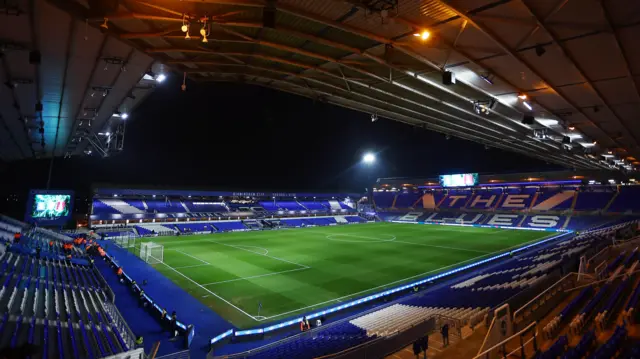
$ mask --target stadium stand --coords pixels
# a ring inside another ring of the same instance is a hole
[[[58,250],[58,245],[50,247],[40,242],[52,242],[59,244],[62,239],[71,239],[42,230],[34,230],[23,224],[7,221],[5,216],[0,221],[2,227],[23,232],[23,238],[6,252],[0,255],[0,264],[2,268],[0,296],[0,307],[3,312],[0,327],[0,347],[18,348],[28,344],[40,346],[40,351],[29,357],[34,358],[100,358],[127,352],[134,349],[134,336],[113,304],[113,294],[102,277],[93,267],[73,261],[64,261],[53,257],[64,258]],[[48,252],[52,257],[40,257],[32,253],[25,254],[19,249],[41,246],[44,252]],[[32,236],[36,236],[41,239],[34,240]]]

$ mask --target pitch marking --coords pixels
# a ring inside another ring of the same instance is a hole
[[[442,271],[449,268],[461,265],[465,263],[477,260],[481,258],[503,252],[505,253],[513,249],[535,242],[544,240],[552,236],[557,235],[557,232],[548,236],[523,243],[504,249],[482,255],[463,261],[433,270],[388,283],[344,296],[323,302],[300,308],[275,315],[267,317],[258,321],[266,320],[301,311],[306,309],[313,308],[326,304],[334,302],[338,302],[343,299],[349,298],[363,293],[370,292],[377,289],[386,287],[428,274],[435,272]]]
[[[326,236],[326,239],[334,241],[342,242],[359,243],[371,243],[390,242],[396,240],[396,236],[390,235],[382,235],[384,236],[388,236],[391,238],[383,239],[385,238],[363,236],[348,234],[332,234]],[[356,240],[340,239],[335,237],[348,237],[366,239],[364,240]]]
[[[236,278],[234,279],[215,282],[204,284],[201,285],[205,286],[214,285],[219,284],[238,281],[264,277],[281,274],[291,272],[305,270],[310,268],[295,268],[297,269],[288,270],[260,275],[246,277]]]
[[[175,267],[175,269],[179,269],[192,268],[196,267],[209,266],[209,264],[200,264],[196,265],[192,265],[186,266]]]
[[[220,242],[219,242],[212,240],[206,240],[209,242],[241,250],[260,255],[274,259],[288,263],[293,264],[300,267],[306,268],[310,268],[311,267],[301,264],[297,263],[280,258],[273,256],[272,256],[265,254],[258,253],[254,251],[244,248],[241,247],[243,246],[235,245],[231,245]]]
[[[204,263],[208,265],[210,265],[210,263],[201,259],[198,258],[194,256],[184,252],[177,249],[168,249],[170,250],[178,252],[182,254],[190,257]]]
[[[254,246],[240,245],[234,245],[235,247],[250,248],[254,248],[259,249],[263,251],[263,253],[254,252],[254,253],[262,255],[266,255],[270,252],[266,249],[261,247]]]
[[[183,274],[177,270],[163,262],[161,262],[163,265],[177,273],[193,283],[202,289],[226,303],[236,309],[250,318],[256,321],[260,321],[253,316],[244,311],[233,304],[222,297],[207,289],[205,287],[191,279],[191,278]]]
[[[490,252],[476,250],[461,248],[445,246],[434,245],[419,243],[410,242],[402,241],[394,241],[397,243],[402,243],[416,245],[420,246],[433,247],[438,248],[455,250],[462,251],[474,252],[478,253],[489,254]]]

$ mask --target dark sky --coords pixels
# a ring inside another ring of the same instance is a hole
[[[180,91],[181,76],[173,75],[129,116],[124,152],[109,159],[95,158],[55,159],[51,188],[72,189],[84,194],[93,182],[144,185],[191,186],[229,189],[334,191],[339,190],[363,191],[370,175],[371,182],[377,177],[434,175],[440,173],[518,171],[553,169],[551,165],[520,155],[495,149],[484,150],[484,146],[456,138],[446,140],[443,135],[382,118],[373,124],[369,115],[277,91],[250,85],[230,83],[189,83],[187,92]],[[24,193],[30,188],[45,188],[49,161],[26,161],[8,165],[3,175],[4,191]],[[369,150],[377,152],[379,160],[370,173],[358,163],[363,153]]]

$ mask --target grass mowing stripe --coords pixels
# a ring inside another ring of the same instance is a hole
[[[170,237],[148,239],[167,245],[165,256],[166,266],[157,266],[159,270],[240,329],[283,318],[288,314],[323,308],[332,304],[375,292],[463,265],[540,240],[549,233],[540,232],[459,227],[453,228],[443,226],[388,223],[372,223],[367,224],[304,228],[273,231],[252,231],[195,235],[185,238]],[[247,313],[256,311],[259,302],[263,305],[260,318]],[[380,243],[380,239],[389,240],[395,237],[400,244],[394,245]],[[197,265],[176,275],[178,267]],[[327,236],[355,242],[331,241]],[[201,283],[206,283],[213,287],[204,292]],[[195,255],[196,260],[182,253]],[[211,295],[215,284],[216,295]],[[209,262],[210,266],[199,264]]]
[[[194,256],[179,250],[175,249],[169,249],[178,252],[185,255],[202,262],[208,265],[210,264],[209,262],[205,261]]]
[[[206,286],[219,284],[237,281],[245,280],[270,276],[286,273],[291,272],[305,270],[310,268],[295,268],[297,269],[288,270],[277,272],[260,275],[239,278],[210,283],[204,284],[201,285]]]
[[[432,245],[412,242],[400,241],[397,240],[392,242],[401,243],[416,245],[430,247],[455,250],[461,251],[464,251],[480,253],[489,254],[489,252],[469,249],[460,248],[445,246]]]
[[[268,317],[258,320],[267,320],[283,316],[284,315],[294,313],[302,310],[316,307],[320,305],[327,304],[344,299],[348,298],[377,289],[384,288],[391,285],[396,284],[418,277],[438,271],[440,271],[464,264],[471,261],[480,260],[484,257],[488,257],[492,255],[511,250],[538,241],[540,241],[557,234],[555,233],[551,235],[514,246],[501,250],[489,253],[460,262],[452,264],[451,265],[426,272],[402,279],[372,288],[345,296],[328,301],[312,305],[302,308]]]
[[[183,274],[177,270],[170,266],[162,262],[160,263],[164,265],[168,268],[185,278],[212,295],[223,301],[247,316],[253,319],[253,321],[257,319],[253,316],[247,313],[243,310],[237,307],[225,299],[213,292],[207,289],[200,284],[194,281],[189,277]]]
[[[305,265],[293,262],[283,259],[265,254],[258,253],[241,247],[243,247],[244,246],[239,246],[231,245],[211,240],[207,240],[208,242],[215,243],[221,245],[230,247],[245,251],[259,255],[275,259],[280,261],[285,262],[299,266],[305,268],[309,268],[311,267]]]

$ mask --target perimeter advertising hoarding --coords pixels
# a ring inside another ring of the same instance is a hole
[[[478,184],[478,173],[468,173],[466,174],[439,175],[439,180],[441,187],[469,187],[474,186]]]
[[[73,200],[74,195],[73,191],[57,190],[31,190],[29,193],[25,215],[25,220],[28,224],[36,222],[40,225],[48,226],[49,225],[64,225],[67,221],[71,219]]]

